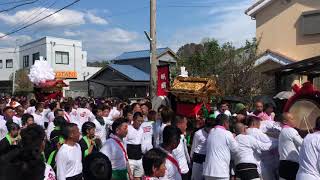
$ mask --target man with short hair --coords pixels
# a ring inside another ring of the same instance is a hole
[[[144,133],[142,127],[141,129],[141,124],[144,122],[142,113],[138,112],[136,112],[135,114],[134,112],[133,120],[132,124],[128,125],[128,132],[125,141],[127,149],[128,156],[130,168],[133,175],[135,179],[140,180],[143,175],[144,174],[142,164],[142,145],[143,137]]]
[[[18,139],[17,137],[19,136],[20,126],[17,124],[13,122],[7,122],[6,124],[8,131],[7,136],[6,134],[5,138],[0,141],[0,156],[10,151],[12,147],[12,146],[16,146],[18,143]]]
[[[274,162],[274,156],[276,155],[278,146],[277,146],[272,149],[273,150],[267,151],[263,151],[260,153],[256,153],[256,157],[260,157],[260,161],[258,163],[258,171],[262,177],[263,179],[270,180],[274,180],[276,177],[278,172],[277,169],[278,162]],[[278,145],[278,139],[273,138],[262,132],[260,128],[261,119],[254,115],[252,115],[248,117],[248,125],[247,134],[253,137],[257,140],[264,143],[272,143]]]
[[[173,150],[173,155],[178,162],[180,170],[181,170],[181,175],[183,180],[188,180],[189,178],[189,166],[191,162],[190,157],[188,151],[186,140],[185,136],[186,134],[187,125],[188,121],[186,117],[177,117],[177,119],[175,122],[175,126],[179,128],[181,132],[179,145],[178,146],[177,148]]]
[[[92,112],[95,117],[92,121],[95,125],[95,137],[98,138],[99,142],[99,147],[103,147],[102,146],[106,141],[107,132],[106,127],[106,123],[103,117],[103,107],[101,106],[97,106],[92,109]]]
[[[192,163],[193,161],[192,168],[192,175],[191,180],[202,180],[204,179],[203,172],[203,163],[205,162],[206,156],[206,150],[208,134],[214,126],[215,120],[212,118],[207,118],[205,121],[205,127],[195,132],[192,143],[191,153]]]
[[[161,149],[155,148],[150,150],[143,156],[142,161],[145,174],[145,178],[144,176],[143,180],[157,180],[162,177],[165,176],[166,168],[165,163],[166,165],[166,153],[164,153]]]
[[[82,161],[86,157],[93,152],[97,152],[99,151],[97,145],[96,147],[95,138],[95,129],[96,127],[94,123],[89,121],[90,122],[86,122],[83,124],[81,132],[82,132],[82,137],[80,141],[79,142],[80,148],[81,146],[82,154]]]
[[[177,127],[170,125],[169,125],[164,128],[163,133],[163,142],[159,147],[162,151],[166,153],[167,157],[166,158],[166,163],[165,165],[167,170],[166,171],[165,176],[160,178],[160,179],[165,180],[182,180],[180,167],[178,162],[173,155],[173,150],[177,148],[180,142],[180,136],[181,132]]]
[[[0,140],[2,140],[6,135],[8,131],[6,125],[7,122],[13,122],[14,110],[13,108],[9,106],[10,107],[5,107],[3,110],[3,115],[0,119]]]
[[[230,176],[230,169],[231,153],[236,153],[238,146],[238,144],[234,138],[232,132],[228,131],[229,127],[229,117],[224,114],[219,114],[216,119],[216,124],[215,128],[210,131],[207,141],[207,153],[206,158],[204,164],[204,169],[203,174],[206,180],[229,180]]]
[[[240,179],[244,179],[253,180],[253,179],[258,180],[260,179],[257,167],[258,162],[255,156],[255,152],[267,151],[275,147],[275,145],[270,142],[266,143],[261,142],[257,140],[253,137],[246,134],[246,130],[244,125],[241,123],[237,123],[235,126],[236,135],[237,135],[235,139],[238,143],[238,148],[235,154],[236,174]]]
[[[82,180],[82,157],[81,148],[79,144],[78,143],[80,137],[80,133],[78,128],[76,124],[72,123],[68,123],[62,130],[63,136],[65,140],[64,144],[61,147],[58,152],[56,156],[57,176],[57,180]]]
[[[130,176],[130,180],[132,180],[133,179],[128,162],[128,159],[127,152],[124,145],[123,140],[126,136],[128,132],[128,125],[126,119],[122,118],[115,120],[112,125],[112,134],[110,134],[110,137],[103,146],[100,151],[101,152],[107,156],[110,160],[112,165],[112,179],[115,180],[127,180]]]
[[[220,114],[225,114],[230,117],[231,117],[231,111],[230,113],[228,103],[224,102],[221,102],[217,111],[214,112],[214,116],[216,117]]]
[[[284,113],[282,116],[282,124],[283,128],[281,131],[279,138],[279,144],[278,148],[280,157],[279,174],[280,178],[289,179],[295,179],[297,173],[299,169],[299,151],[303,141],[302,137],[299,134],[295,127],[294,119],[291,113]]]
[[[16,114],[13,116],[13,122],[14,122],[20,126],[21,128],[22,126],[21,119],[25,111],[25,109],[20,105],[21,106],[17,106],[15,109]]]
[[[34,122],[39,125],[43,127],[44,128],[45,128],[44,121],[44,117],[42,113],[44,109],[44,107],[43,103],[37,103],[35,107],[35,109],[36,109],[34,114],[32,114],[34,118]]]
[[[320,159],[319,161],[320,153],[320,117],[316,118],[315,132],[309,134],[304,138],[303,143],[300,150],[299,163],[299,169],[296,178],[298,180],[319,180],[320,178]]]

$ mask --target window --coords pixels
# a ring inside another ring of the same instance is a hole
[[[36,60],[40,60],[40,53],[38,52],[33,54],[32,55],[32,63],[34,64]]]
[[[27,56],[23,56],[23,66],[24,68],[29,67],[29,55],[25,55]]]
[[[13,68],[13,60],[11,59],[7,59],[6,62],[6,68]]]
[[[3,67],[3,63],[1,59],[0,61],[0,69],[4,68]]]
[[[69,64],[69,53],[67,52],[63,52],[57,51],[55,52],[56,64]]]
[[[311,35],[320,34],[320,25],[319,27],[320,21],[320,11],[316,10],[317,11],[311,11],[303,13],[302,18],[302,29],[303,35]]]

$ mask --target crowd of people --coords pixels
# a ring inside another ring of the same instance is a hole
[[[273,105],[255,101],[255,108],[251,111],[244,105],[240,103],[235,105],[234,112],[230,112],[228,104],[221,102],[216,110],[208,114],[203,111],[193,120],[175,114],[174,110],[166,106],[160,106],[155,112],[150,101],[146,99],[133,103],[108,98],[96,99],[81,97],[73,99],[69,98],[45,103],[20,97],[5,97],[0,100],[0,179],[9,180],[139,180],[153,180],[157,179],[170,180],[225,180],[234,179],[249,180],[253,179],[274,180],[280,179],[293,180],[320,180],[320,172],[319,156],[320,148],[320,117],[316,122],[314,132],[308,135],[303,139],[296,128],[294,117],[289,113],[285,113],[279,116],[275,116]]]

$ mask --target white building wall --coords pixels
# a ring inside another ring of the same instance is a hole
[[[5,81],[12,80],[14,70],[18,68],[19,69],[18,53],[19,49],[11,48],[1,48],[0,51],[0,62],[2,61],[2,67],[0,63],[0,82],[1,81]],[[7,68],[6,65],[6,60],[9,60],[7,59],[12,59],[13,61],[13,67],[11,68]]]
[[[73,71],[77,72],[77,79],[67,79],[64,81],[68,84],[72,81],[82,80],[87,79],[102,68],[87,67],[87,52],[82,50],[82,42],[80,41],[60,38],[50,37],[46,37],[39,39],[23,45],[16,49],[12,48],[0,49],[0,58],[3,62],[2,70],[0,67],[0,81],[12,79],[13,71],[24,68],[29,68],[33,65],[33,54],[37,53],[45,59],[50,64],[54,71]],[[69,64],[58,64],[56,61],[56,51],[64,52],[68,53],[69,57]],[[6,68],[6,59],[13,59],[14,64],[13,68]],[[29,56],[29,67],[23,67],[23,56]],[[11,53],[5,53],[9,51]]]

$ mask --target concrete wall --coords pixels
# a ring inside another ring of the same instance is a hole
[[[314,35],[303,35],[302,30],[302,14],[309,11],[316,10],[320,9],[320,0],[292,0],[291,3],[285,3],[285,1],[277,0],[267,7],[259,12],[256,16],[256,36],[260,41],[259,51],[262,52],[266,51],[268,49],[279,52],[287,56],[297,60],[301,60],[319,55],[320,49],[320,34]],[[316,23],[315,26],[320,26],[320,23]]]
[[[12,78],[14,70],[18,68],[19,66],[18,58],[18,54],[15,52],[19,51],[19,49],[11,48],[2,48],[4,49],[0,49],[0,60],[2,60],[2,67],[0,67],[0,81],[12,80]],[[13,67],[11,68],[6,68],[6,60],[8,59],[12,59],[13,61]]]

